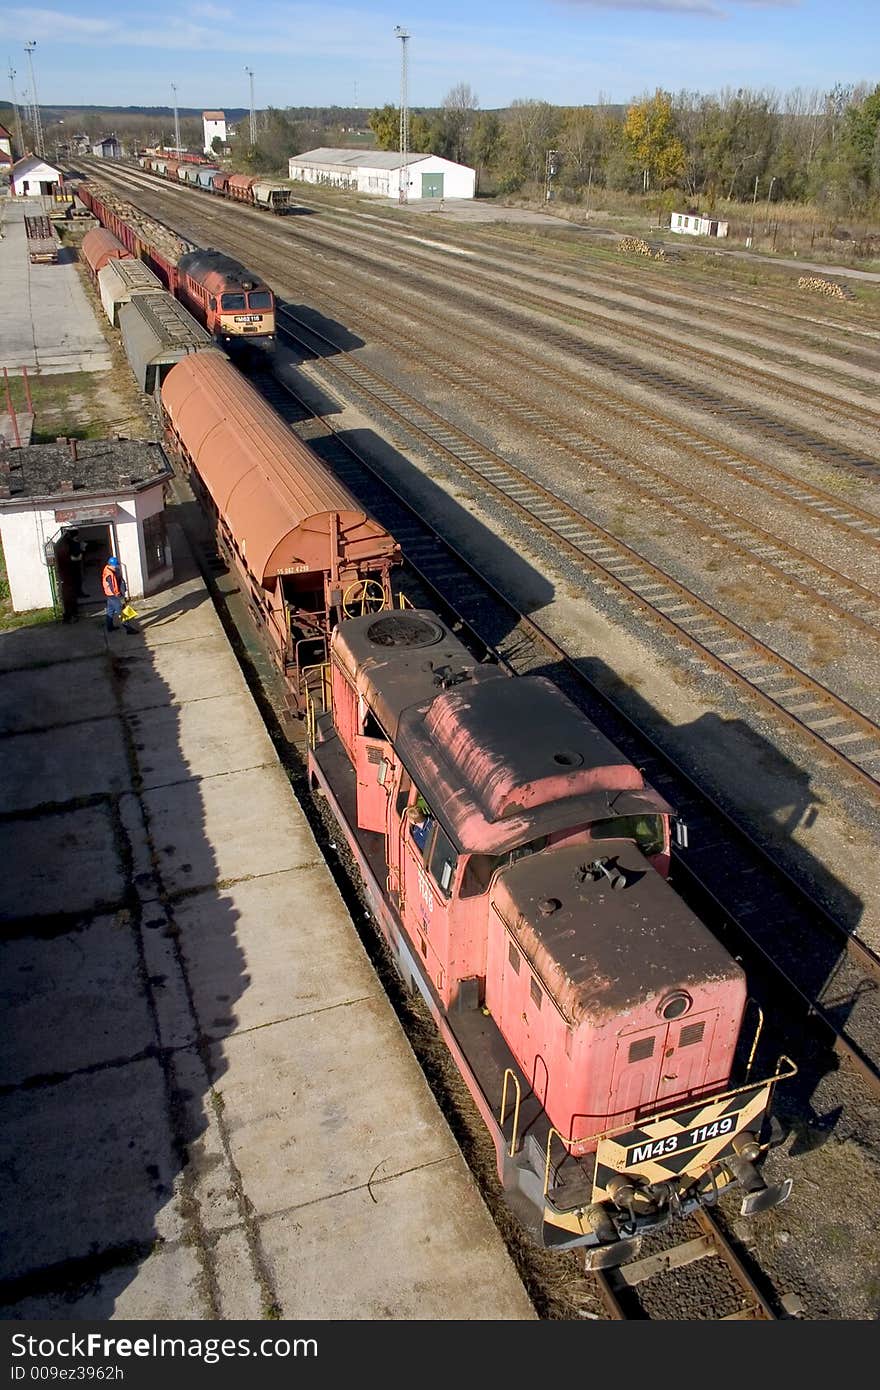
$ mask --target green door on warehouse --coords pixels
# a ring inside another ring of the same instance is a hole
[[[440,172],[438,173],[424,173],[421,175],[422,183],[422,198],[443,198],[444,194],[443,190],[444,174]]]

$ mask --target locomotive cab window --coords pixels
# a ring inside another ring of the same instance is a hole
[[[590,826],[590,835],[593,840],[614,839],[632,840],[647,858],[662,853],[666,844],[664,816],[657,814],[645,814],[643,815],[622,816],[596,822]]]
[[[430,857],[429,870],[431,876],[445,896],[449,897],[457,865],[457,853],[442,829],[438,826]]]
[[[221,307],[223,311],[243,311],[246,307],[245,294],[238,294],[227,293],[222,295],[221,300]]]
[[[272,301],[271,294],[267,291],[251,291],[248,296],[248,304],[250,309],[255,310],[269,310],[272,306]]]

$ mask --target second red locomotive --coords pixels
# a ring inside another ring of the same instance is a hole
[[[232,351],[240,345],[271,347],[275,337],[275,298],[271,289],[260,277],[220,251],[198,249],[164,225],[98,184],[85,183],[77,188],[77,196],[105,228],[112,233],[131,255],[146,262],[170,292],[180,299],[225,350]]]
[[[243,340],[265,344],[272,343],[275,335],[275,301],[273,293],[266,284],[236,261],[215,249],[188,251],[178,262],[178,295],[215,340],[227,348],[233,347]]]
[[[315,710],[309,766],[312,785],[325,795],[357,861],[372,908],[403,975],[426,1000],[495,1142],[500,1176],[511,1200],[541,1243],[554,1248],[585,1247],[588,1269],[619,1263],[635,1255],[642,1235],[739,1184],[745,1215],[784,1201],[792,1184],[767,1187],[759,1171],[773,1086],[795,1070],[785,1058],[767,1080],[750,1077],[754,1045],[738,1082],[732,1078],[747,1007],[744,972],[668,884],[671,809],[615,747],[550,681],[511,675],[476,661],[433,612],[410,610],[354,618],[334,630],[327,678],[328,708]]]

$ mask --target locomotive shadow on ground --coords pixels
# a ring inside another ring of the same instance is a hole
[[[706,749],[748,745],[762,770],[762,787],[786,788],[786,799],[752,806],[755,823],[751,831],[757,843],[786,844],[789,873],[810,882],[817,897],[834,904],[833,915],[852,933],[861,919],[863,903],[832,871],[792,837],[801,822],[810,824],[821,811],[822,797],[812,790],[809,775],[743,721],[709,713],[690,723],[673,725],[599,658],[589,657],[575,663],[594,684],[617,700],[638,727],[651,731],[653,739],[723,805],[726,800],[722,786],[714,787]],[[776,1090],[775,1112],[793,1132],[792,1157],[822,1143],[838,1124],[842,1109],[816,1110],[812,1101],[824,1077],[839,1070],[839,1061],[830,1048],[811,1043],[797,1029],[806,1019],[791,1020],[793,1033],[786,1032],[771,973],[749,967],[749,992],[763,1004],[766,1021],[753,1073],[771,1074],[780,1053],[789,1054],[799,1068],[798,1075]],[[683,852],[682,862],[699,873],[702,861],[724,859],[724,898],[735,918],[740,912],[749,930],[772,958],[777,946],[776,932],[785,928],[770,902],[754,896],[748,872],[739,873],[735,836],[722,846],[716,843],[701,846],[690,826],[690,847]],[[798,964],[795,978],[806,995],[814,999],[836,976],[844,954],[829,941],[826,950],[811,950],[806,959],[798,941],[791,940]],[[719,911],[680,875],[675,886],[701,919],[714,929],[732,954],[739,956],[747,946],[732,928],[718,921]],[[639,758],[630,736],[615,715],[598,701],[587,712],[604,732],[637,762]],[[840,994],[832,987],[832,1001],[824,1010],[839,1028],[844,1026],[857,999],[853,994]],[[542,672],[571,694],[565,670],[552,662]],[[675,808],[687,823],[688,807],[684,804]],[[743,1030],[750,1045],[754,1024]]]
[[[295,367],[304,362],[334,356],[338,352],[350,352],[366,346],[366,341],[353,333],[343,324],[326,316],[309,305],[277,299],[280,308],[287,309],[323,337],[332,340],[324,346],[310,350],[281,336],[277,339],[276,356],[281,352],[284,365]],[[338,403],[334,401],[334,408],[339,409]]]
[[[204,1256],[212,1237],[198,1199],[207,1174],[221,1163],[223,1135],[212,1091],[227,1071],[222,1040],[236,1029],[235,1006],[250,981],[236,933],[239,914],[224,886],[206,825],[203,747],[193,726],[182,729],[181,681],[173,691],[157,667],[157,652],[177,670],[194,649],[199,611],[209,595],[189,585],[190,592],[153,597],[142,637],[104,636],[102,616],[0,634],[0,856],[0,989],[5,1025],[0,1036],[0,1161],[6,1197],[0,1207],[0,1307],[6,1320],[211,1317],[202,1288],[211,1281]]]

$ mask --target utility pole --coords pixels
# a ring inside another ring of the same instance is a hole
[[[754,231],[756,206],[756,202],[759,184],[759,176],[755,176],[755,180],[753,198],[753,206],[751,218],[750,229],[747,245],[751,248]]]
[[[251,149],[255,147],[257,143],[257,135],[256,120],[254,100],[254,71],[247,66],[244,69],[249,76],[250,102],[250,116],[249,137]]]
[[[12,67],[10,58],[8,75],[11,85],[12,106],[16,131],[19,158],[23,157],[25,153],[20,111],[17,101],[15,87],[15,80],[16,72]]]
[[[28,57],[33,105],[34,153],[45,159],[45,154],[36,83],[33,66],[32,55],[36,45],[36,41],[31,41],[25,44],[25,51]]]
[[[405,205],[408,201],[408,185],[409,181],[408,168],[409,121],[407,87],[407,44],[411,36],[408,31],[397,25],[394,31],[402,43],[401,67],[400,129],[399,138],[401,161],[399,184],[399,202]]]
[[[765,229],[765,235],[769,234],[770,226],[770,210],[773,187],[776,181],[776,176],[772,176],[770,180],[767,201],[767,209]]]
[[[557,166],[556,162],[560,151],[553,149],[548,149],[546,155],[545,178],[545,202],[551,201],[553,196],[552,181],[557,171]]]
[[[178,156],[181,152],[179,118],[177,100],[177,85],[172,82],[171,87],[173,95],[174,125],[175,127],[175,149]]]

